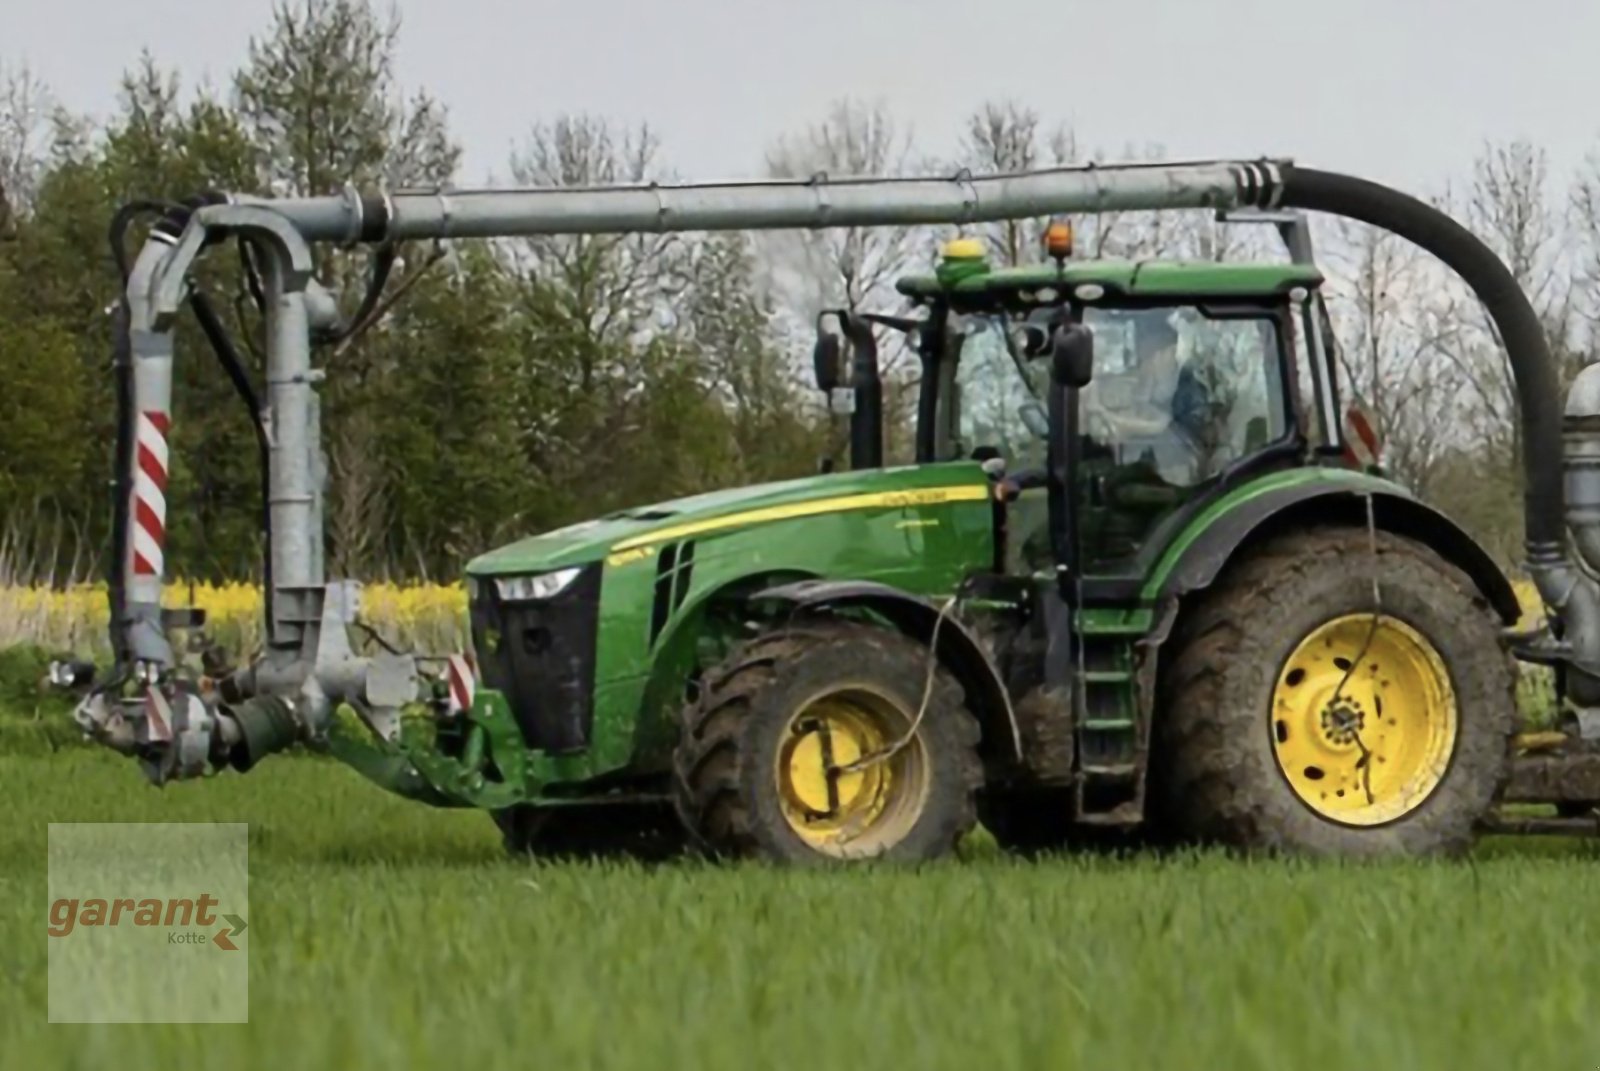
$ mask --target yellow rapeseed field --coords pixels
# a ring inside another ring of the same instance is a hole
[[[59,589],[36,587],[0,587],[0,648],[21,643],[41,647],[53,653],[73,653],[87,658],[106,655],[107,601],[103,583]],[[466,644],[466,602],[464,589],[458,585],[383,583],[363,587],[361,619],[386,640],[403,649],[436,654],[462,650]],[[164,601],[167,606],[197,606],[207,611],[207,634],[236,657],[247,657],[261,642],[261,589],[246,583],[194,584],[179,582],[168,585]],[[1521,708],[1536,722],[1549,718],[1554,710],[1553,687],[1548,670],[1525,666],[1520,680]],[[1518,582],[1518,592],[1525,610],[1523,627],[1531,627],[1544,613],[1531,583]]]
[[[60,589],[37,587],[0,587],[0,645],[32,644],[54,650],[88,653],[103,648],[108,613],[104,584],[87,584]],[[362,618],[392,643],[434,652],[457,649],[464,644],[466,605],[464,590],[460,585],[379,583],[363,587]],[[261,589],[253,584],[232,582],[221,584],[175,582],[167,586],[164,602],[169,606],[198,606],[207,612],[209,633],[219,642],[240,653],[253,649],[260,639]],[[1523,625],[1531,625],[1543,613],[1532,584],[1522,581],[1516,585],[1527,615]]]
[[[104,651],[108,609],[104,584],[85,584],[62,589],[35,587],[0,587],[0,645],[33,644],[54,651],[88,654]],[[428,652],[456,651],[464,645],[466,622],[465,590],[457,585],[420,584],[372,584],[363,587],[361,618],[391,643]],[[261,640],[262,595],[259,586],[244,583],[196,584],[177,582],[167,585],[163,604],[170,606],[196,606],[207,612],[206,632],[230,651],[240,654],[253,650]]]
[[[69,653],[98,660],[108,656],[106,635],[107,601],[103,583],[59,589],[0,585],[0,648],[21,644],[38,646],[54,654]],[[423,653],[440,654],[465,649],[467,632],[465,591],[460,585],[383,583],[363,587],[361,620],[394,646]],[[261,590],[247,583],[193,584],[179,582],[168,585],[164,601],[167,606],[198,606],[207,612],[206,634],[236,658],[245,659],[260,647],[261,635]],[[1518,704],[1529,727],[1549,724],[1558,712],[1550,670],[1534,666],[1522,666],[1518,684]],[[1525,612],[1521,627],[1531,628],[1544,614],[1532,584],[1522,581],[1517,586]],[[372,645],[358,635],[355,641],[370,650]]]

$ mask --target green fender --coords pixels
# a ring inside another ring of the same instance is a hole
[[[1491,555],[1461,527],[1442,512],[1417,499],[1397,485],[1378,478],[1342,472],[1337,476],[1277,484],[1253,491],[1248,485],[1210,505],[1170,543],[1145,586],[1144,597],[1154,604],[1170,604],[1180,596],[1209,587],[1240,551],[1280,532],[1320,526],[1367,526],[1369,497],[1374,527],[1424,543],[1468,575],[1505,624],[1514,624],[1523,612],[1513,585]]]
[[[952,614],[945,614],[938,603],[888,585],[868,581],[809,579],[761,590],[750,598],[752,603],[771,602],[785,603],[797,610],[822,610],[857,606],[874,611],[900,632],[926,644],[933,640],[937,629],[937,657],[962,685],[969,708],[977,717],[982,728],[981,751],[990,758],[1005,754],[1021,759],[1022,747],[1008,693],[1001,675],[978,638]]]

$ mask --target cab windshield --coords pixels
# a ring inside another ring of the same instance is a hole
[[[1266,310],[1250,307],[1227,309],[1203,306],[1159,306],[1139,309],[1086,308],[1082,319],[1095,335],[1095,374],[1080,396],[1080,423],[1086,457],[1099,453],[1118,466],[1140,466],[1164,484],[1177,488],[1193,487],[1222,474],[1230,465],[1282,438],[1288,431],[1279,320]]]
[[[1220,474],[1227,466],[1283,437],[1288,430],[1278,319],[1270,310],[1251,307],[1227,309],[1193,305],[1166,305],[1134,308],[1085,307],[1081,320],[1096,336],[1093,378],[1080,394],[1080,449],[1119,466],[1135,466],[1173,488],[1191,487]],[[941,361],[938,417],[940,458],[955,459],[998,453],[1012,470],[1044,465],[1047,449],[1048,338],[1050,325],[1062,317],[1061,306],[962,315],[951,312],[946,326],[945,353],[955,359]]]
[[[969,458],[977,452],[997,451],[1014,468],[1044,465],[1048,431],[1046,401],[1048,362],[1042,359],[1050,316],[1059,316],[1059,310],[1039,309],[1021,314],[1003,312],[961,316],[952,315],[947,326],[949,344],[957,359],[944,370],[945,389],[941,390],[942,428],[947,432],[942,457]]]
[[[1082,567],[1093,574],[1110,575],[1130,567],[1158,524],[1241,462],[1291,438],[1295,432],[1287,393],[1283,310],[1257,304],[1176,304],[1081,308],[1081,322],[1093,332],[1095,347],[1093,376],[1079,394],[1078,433],[1073,443],[1076,524],[1079,531]],[[1059,306],[949,315],[941,341],[934,446],[939,459],[1000,459],[1010,473],[1042,472],[1048,460],[1049,329],[1067,310]],[[1023,495],[1013,508],[1006,550],[1008,572],[1032,572],[1049,567],[1052,559],[1043,489]]]

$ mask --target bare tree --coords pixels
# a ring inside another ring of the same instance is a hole
[[[773,236],[771,247],[780,285],[797,313],[808,318],[824,307],[839,306],[854,309],[879,301],[892,301],[894,280],[908,269],[926,232],[917,227],[893,226],[782,233]],[[780,138],[767,153],[767,169],[774,177],[825,180],[857,176],[889,176],[905,174],[912,168],[912,144],[909,132],[902,129],[884,105],[844,99],[832,104],[823,120],[799,133]]]
[[[1365,404],[1375,421],[1388,467],[1421,493],[1437,501],[1504,557],[1514,558],[1521,536],[1518,510],[1521,444],[1517,387],[1495,326],[1477,299],[1452,272],[1394,235],[1348,223],[1335,229],[1325,259],[1334,269],[1329,286],[1341,335],[1341,370],[1346,392]],[[1574,244],[1568,238],[1568,216],[1593,227],[1596,197],[1580,182],[1567,205],[1551,197],[1545,152],[1525,141],[1484,146],[1467,183],[1438,197],[1440,207],[1472,228],[1501,257],[1537,312],[1564,377],[1574,374],[1582,359],[1578,293],[1573,286]]]
[[[1047,166],[1063,166],[1075,162],[1077,150],[1075,137],[1070,129],[1062,125],[1045,131],[1037,111],[1013,101],[986,102],[967,117],[955,160],[956,168],[965,168],[977,174],[999,174],[1019,172]],[[1004,263],[1014,265],[1038,259],[1046,219],[1023,219],[979,225],[977,232],[986,238],[990,249]]]
[[[1332,276],[1326,288],[1339,337],[1339,370],[1345,395],[1367,409],[1382,446],[1385,465],[1402,481],[1426,496],[1440,465],[1456,450],[1470,442],[1471,398],[1463,393],[1469,384],[1460,353],[1470,343],[1473,330],[1465,297],[1449,285],[1442,267],[1393,233],[1342,219],[1335,225],[1324,261]]]
[[[934,231],[926,227],[888,226],[773,232],[762,241],[763,260],[779,312],[776,322],[797,338],[810,331],[815,316],[825,308],[871,309],[900,305],[893,283],[917,264],[929,264],[934,256]],[[894,176],[927,169],[913,158],[912,139],[883,104],[841,99],[832,103],[822,121],[775,141],[767,155],[767,170],[774,177],[819,181],[859,176]],[[885,382],[887,448],[891,456],[904,456],[911,446],[910,423],[920,371],[900,333],[878,333]]]
[[[378,552],[390,512],[390,506],[384,461],[372,447],[376,434],[374,416],[368,407],[354,407],[346,417],[333,423],[328,462],[332,481],[337,490],[328,503],[329,548],[334,576],[368,576],[379,559]]]
[[[681,235],[646,233],[616,235],[570,235],[529,237],[505,246],[522,274],[558,288],[568,299],[567,311],[599,342],[642,330],[661,308],[664,296],[682,282],[674,266],[684,243]],[[663,180],[669,177],[659,161],[659,141],[647,124],[627,130],[591,115],[568,115],[535,126],[511,161],[512,176],[520,184],[546,186],[606,186]],[[595,370],[587,367],[580,370],[587,381]]]
[[[526,454],[538,472],[550,476],[598,471],[622,434],[637,427],[646,406],[638,394],[654,352],[648,344],[672,319],[673,296],[684,286],[689,243],[681,234],[645,234],[536,236],[503,243],[500,247],[517,280],[525,309],[524,319],[535,343],[526,349],[522,437]],[[650,127],[625,128],[591,115],[568,115],[534,126],[511,162],[512,175],[521,184],[548,186],[605,186],[670,179],[659,159],[659,143]]]
[[[1568,222],[1566,206],[1551,201],[1548,188],[1548,162],[1544,150],[1522,140],[1503,144],[1486,144],[1476,161],[1460,208],[1454,212],[1498,253],[1538,313],[1557,361],[1568,376],[1579,359],[1574,337],[1575,311],[1570,256],[1561,238]],[[1493,323],[1480,305],[1475,320],[1480,336],[1476,344],[1452,350],[1481,409],[1477,432],[1495,455],[1513,464],[1520,455],[1520,434],[1515,380]],[[1447,195],[1444,205],[1451,209],[1453,198]]]
[[[965,168],[980,174],[996,174],[1050,167],[1068,167],[1081,163],[1080,146],[1074,130],[1064,125],[1045,128],[1036,110],[1012,101],[986,102],[967,117],[953,169]],[[1173,212],[1137,212],[1089,213],[1064,217],[1074,227],[1076,254],[1089,258],[1158,256],[1173,252]],[[1043,254],[1040,244],[1047,218],[982,224],[977,229],[1004,263],[1015,264],[1037,261]],[[1165,152],[1159,145],[1127,146],[1118,154],[1094,153],[1089,159],[1160,160]]]
[[[1572,286],[1571,293],[1572,333],[1568,372],[1575,374],[1576,369],[1592,360],[1593,341],[1596,325],[1600,323],[1600,147],[1591,150],[1572,184],[1569,199],[1568,225],[1563,238],[1563,252],[1570,262]]]
[[[26,68],[10,70],[0,63],[0,234],[5,234],[14,226],[17,219],[30,212],[38,178],[43,168],[51,113],[55,110],[55,102],[48,89]]]

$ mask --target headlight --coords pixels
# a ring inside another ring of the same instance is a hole
[[[566,589],[580,574],[580,567],[572,567],[535,576],[501,577],[494,578],[500,598],[504,601],[538,601],[551,599]]]

